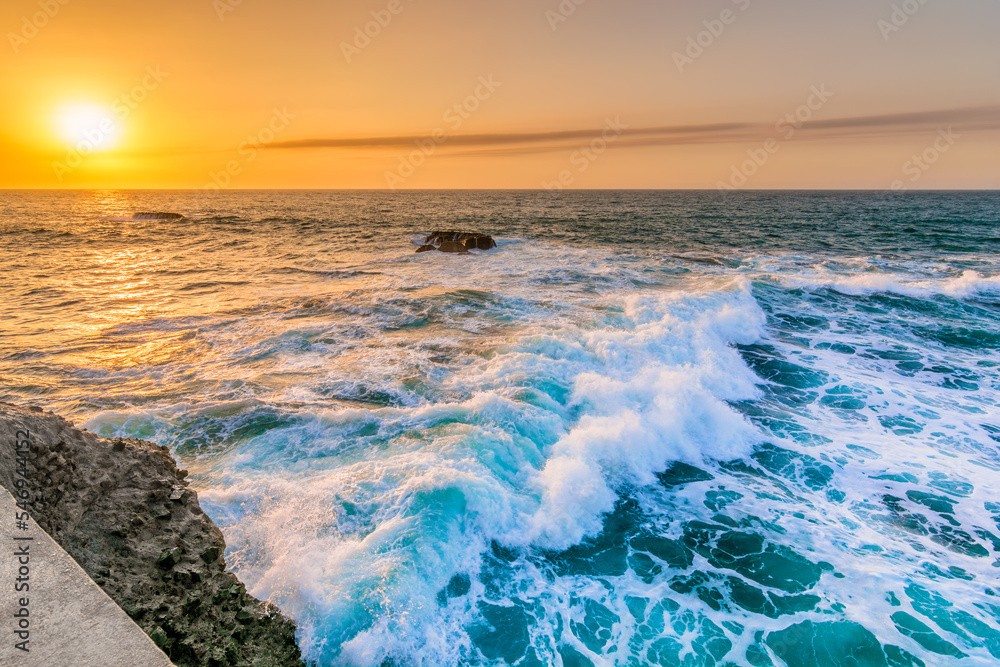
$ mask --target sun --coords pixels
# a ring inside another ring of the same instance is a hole
[[[97,104],[83,103],[65,107],[57,114],[57,124],[61,138],[78,150],[86,152],[110,149],[118,143],[121,133],[121,127],[119,119],[111,109]]]

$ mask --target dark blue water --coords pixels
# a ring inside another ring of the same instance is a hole
[[[322,665],[991,665],[1000,663],[1000,260],[1000,195],[995,193],[375,192],[7,192],[0,193],[0,400],[45,405],[102,434],[139,436],[167,445],[191,472],[204,507],[226,533],[228,563],[258,596],[273,600],[298,621],[304,655]],[[414,252],[416,239],[438,227],[493,233],[499,248],[466,256]],[[184,220],[139,220],[138,211],[179,211]]]

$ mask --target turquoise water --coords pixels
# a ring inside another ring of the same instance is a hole
[[[205,510],[224,528],[227,561],[256,596],[271,599],[297,620],[303,654],[320,665],[992,665],[1000,663],[1000,196],[994,193],[338,192],[7,192],[0,192],[0,318],[0,400],[44,405],[101,434],[143,437],[167,445],[190,471]],[[470,229],[497,236],[499,249],[465,256],[414,253],[414,239],[436,228]],[[138,220],[136,211],[183,212],[182,221]]]

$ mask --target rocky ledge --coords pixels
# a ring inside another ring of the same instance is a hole
[[[24,409],[0,402],[0,483],[15,495],[15,435],[18,430],[29,431],[30,453],[27,474],[32,493],[31,516],[180,667],[244,665],[258,667],[283,667],[303,664],[294,638],[295,626],[276,607],[253,598],[233,574],[225,570],[223,534],[201,510],[197,497],[165,447],[137,439],[106,439],[78,429],[61,417],[37,408]]]

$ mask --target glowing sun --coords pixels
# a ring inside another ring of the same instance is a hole
[[[111,109],[95,104],[77,104],[63,109],[57,116],[57,123],[60,135],[64,140],[79,150],[97,151],[110,148],[117,144],[121,134],[121,127],[119,119]]]

